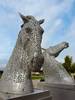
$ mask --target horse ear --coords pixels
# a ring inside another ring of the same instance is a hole
[[[37,21],[40,23],[38,24],[43,24],[44,23],[44,19]]]
[[[27,23],[28,21],[28,20],[25,16],[20,13],[19,14],[24,23]]]

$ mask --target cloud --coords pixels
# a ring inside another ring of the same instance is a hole
[[[75,36],[75,18],[73,18],[70,25],[68,30],[67,33],[69,36]]]
[[[61,19],[55,19],[57,20],[53,21],[52,25],[53,24],[48,30],[48,33],[44,33],[46,34],[43,36],[42,46],[46,48],[46,47],[51,46],[49,45],[53,43],[49,43],[51,38],[55,33],[56,35],[56,32],[60,29],[58,28],[62,28],[64,25],[63,20]]]
[[[65,36],[63,36],[63,40],[67,40],[65,41],[69,42],[69,48],[68,48],[61,53],[57,59],[59,61],[64,62],[64,57],[67,55],[71,56],[73,58],[73,62],[75,62],[75,54],[74,56],[75,52],[75,41],[74,43],[75,39],[75,29],[74,31],[75,27],[75,18],[73,17],[70,24],[69,25],[66,31],[65,32]]]
[[[12,48],[14,47],[12,47],[14,44],[10,38],[10,37],[4,34],[0,34],[0,59],[8,59],[10,54],[12,52]],[[12,45],[12,46],[11,47],[11,45]]]
[[[75,18],[72,18],[71,22],[66,32],[65,39],[68,41],[70,46],[69,47],[67,51],[67,53],[64,53],[68,55],[69,55],[73,57],[73,61],[75,61],[75,54],[74,56],[75,52],[75,41],[74,43],[75,39]]]

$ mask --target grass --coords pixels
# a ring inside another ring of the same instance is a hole
[[[36,75],[32,75],[32,79],[35,80],[39,79],[39,80],[43,78],[43,76],[42,75],[38,76]]]
[[[43,74],[32,74],[32,80],[39,80],[44,79],[44,78]]]

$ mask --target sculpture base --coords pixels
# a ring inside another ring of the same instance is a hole
[[[24,95],[26,94],[21,95],[23,94],[20,95],[16,94],[18,95],[14,94],[4,93],[0,92],[0,100],[52,100],[52,97],[50,96],[50,92],[45,90],[46,91],[40,90],[36,90],[32,93]]]
[[[6,80],[0,80],[0,92],[6,93],[17,94],[28,94],[33,92],[34,91],[32,82],[30,81],[32,80],[28,80],[24,82],[17,83],[13,81],[9,80],[8,81]]]
[[[49,90],[52,96],[52,100],[75,100],[75,84],[65,84],[53,83],[49,83],[42,82],[38,83],[38,86],[37,87],[41,89],[45,89]]]

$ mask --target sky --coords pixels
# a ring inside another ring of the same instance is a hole
[[[61,42],[65,41],[69,42],[69,48],[65,49],[59,56],[57,59],[58,60],[61,62],[63,61],[65,56],[67,55],[72,56],[74,61],[75,61],[75,28],[75,0],[0,0],[0,65],[5,64],[8,60],[12,52],[16,42],[17,36],[20,30],[20,27],[22,23],[22,21],[18,13],[20,12],[26,16],[27,15],[33,15],[38,20],[44,18],[45,20],[45,21],[42,26],[44,30],[44,32],[42,42],[42,47],[44,48],[48,48],[49,46],[53,46]]]

